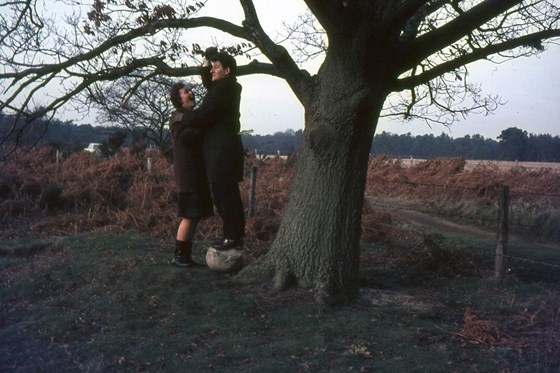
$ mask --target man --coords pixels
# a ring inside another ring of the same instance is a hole
[[[181,267],[195,267],[200,265],[193,260],[191,255],[194,237],[198,222],[202,219],[213,215],[212,203],[204,166],[202,144],[203,134],[201,129],[181,124],[184,113],[189,111],[195,106],[195,98],[191,88],[182,82],[178,82],[172,86],[170,94],[171,101],[176,110],[171,116],[170,123],[171,138],[173,147],[174,159],[174,173],[177,197],[177,214],[181,219],[176,235],[175,252],[171,264]]]
[[[223,222],[223,228],[222,237],[212,246],[218,250],[242,249],[245,230],[245,216],[238,183],[242,181],[243,175],[244,152],[240,134],[239,107],[242,87],[237,81],[236,77],[237,67],[235,59],[226,52],[214,53],[211,49],[206,52],[206,57],[211,60],[210,79],[205,78],[203,72],[203,81],[211,80],[208,86],[208,91],[199,108],[183,114],[182,125],[191,123],[204,129],[203,151],[206,171],[212,195],[214,205]],[[206,73],[209,66],[204,68]]]

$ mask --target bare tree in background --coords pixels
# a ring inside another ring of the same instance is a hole
[[[167,128],[170,114],[174,109],[169,98],[169,94],[172,84],[180,79],[171,79],[164,76],[158,76],[141,82],[132,92],[131,88],[136,83],[135,79],[130,77],[124,77],[113,84],[96,84],[88,88],[89,93],[87,97],[97,109],[98,114],[97,118],[100,124],[107,125],[113,125],[125,128],[131,133],[140,134],[147,143],[155,146],[164,153],[169,153],[170,147],[169,132]],[[197,97],[201,97],[203,90],[201,86],[191,82]]]
[[[116,81],[141,70],[150,72],[137,80],[155,76],[182,77],[196,75],[200,72],[196,58],[203,44],[192,44],[191,31],[203,27],[215,28],[239,40],[229,50],[241,54],[251,51],[254,45],[263,55],[239,67],[239,74],[269,74],[285,79],[305,109],[305,130],[289,198],[278,234],[267,255],[238,274],[236,280],[245,282],[272,279],[279,290],[291,285],[313,288],[318,299],[327,302],[342,302],[354,299],[359,294],[359,243],[363,200],[370,146],[380,115],[420,118],[448,125],[470,112],[487,113],[498,106],[497,97],[484,97],[477,86],[470,83],[466,66],[478,60],[514,58],[538,54],[559,37],[559,10],[556,1],[530,0],[412,0],[390,1],[353,0],[306,0],[305,4],[326,37],[328,47],[318,73],[313,76],[301,69],[285,47],[275,41],[263,30],[252,0],[238,0],[245,19],[239,24],[216,18],[196,15],[204,2],[172,1],[163,5],[132,0],[94,1],[87,14],[76,13],[64,19],[71,27],[55,28],[54,12],[43,9],[39,0],[24,0],[0,5],[1,111],[12,109],[21,116],[47,86],[57,83],[60,90],[43,98],[42,106],[46,112],[56,111],[79,95],[86,95],[93,84]],[[29,119],[43,113],[30,113]],[[87,111],[88,104],[78,108]]]

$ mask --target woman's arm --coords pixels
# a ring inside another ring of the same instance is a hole
[[[181,143],[188,145],[202,141],[203,135],[203,129],[191,126],[188,119],[189,115],[187,115],[193,111],[189,111],[181,113],[179,112],[174,113],[171,118],[170,124],[171,134],[176,142]]]

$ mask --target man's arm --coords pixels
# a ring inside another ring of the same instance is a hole
[[[207,89],[211,86],[212,80],[211,74],[210,72],[212,67],[211,60],[216,56],[218,52],[217,48],[213,47],[208,47],[205,51],[203,55],[204,59],[203,61],[202,68],[201,79],[204,87]]]
[[[241,91],[240,86],[233,80],[219,81],[208,91],[199,108],[193,110],[187,113],[183,117],[182,123],[188,123],[192,126],[206,128],[211,127],[225,118],[232,115],[232,111],[238,111],[238,107]]]

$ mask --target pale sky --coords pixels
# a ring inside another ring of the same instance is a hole
[[[530,133],[560,135],[560,127],[558,123],[560,116],[560,70],[557,66],[560,59],[560,45],[553,45],[540,56],[513,60],[498,65],[487,62],[479,62],[469,67],[471,74],[470,79],[471,83],[481,83],[484,94],[499,95],[507,104],[499,108],[490,116],[472,115],[448,128],[438,125],[429,126],[423,121],[404,122],[391,119],[382,119],[376,133],[384,131],[401,134],[410,132],[413,136],[432,133],[438,135],[444,132],[453,138],[479,134],[487,138],[495,139],[503,129],[510,127],[518,127]],[[304,117],[303,108],[285,82],[281,79],[265,75],[238,77],[243,87],[241,110],[241,123],[244,130],[253,130],[255,134],[271,134],[289,129],[297,130],[303,128]],[[282,28],[282,22],[293,23],[306,8],[302,0],[273,1],[269,0],[254,0],[261,23],[272,39],[277,40],[277,34]],[[208,15],[229,20],[239,25],[242,18],[242,11],[238,1],[232,0],[208,0],[205,10],[201,15]],[[200,35],[227,45],[228,35],[211,29],[200,29],[189,35],[188,41],[197,42]],[[304,67],[312,73],[315,73],[320,61]],[[80,122],[96,123],[94,119]]]
[[[430,129],[424,122],[406,122],[384,121],[378,128],[377,133],[384,131],[401,134],[409,132],[413,135],[419,135],[432,133],[437,136],[443,132],[454,138],[467,135],[480,134],[487,138],[495,139],[506,128],[515,127],[525,130],[529,133],[542,134],[560,135],[560,70],[557,65],[560,60],[560,45],[554,45],[538,56],[511,60],[499,65],[484,61],[480,61],[469,67],[471,83],[480,83],[484,93],[500,96],[505,105],[500,106],[493,114],[487,116],[474,114],[459,122],[454,123],[449,129],[442,126],[434,126]]]

